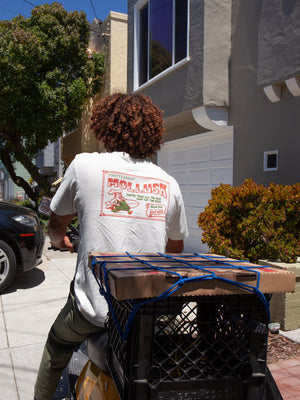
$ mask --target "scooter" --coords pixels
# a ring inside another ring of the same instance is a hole
[[[65,373],[68,380],[68,395],[64,397],[54,397],[54,399],[85,400],[182,400],[201,400],[211,398],[222,400],[231,398],[252,400],[283,400],[278,388],[267,366],[264,375],[259,373],[260,369],[259,364],[265,362],[267,328],[265,324],[251,320],[240,312],[240,305],[230,300],[230,296],[212,297],[208,295],[209,299],[200,299],[179,297],[147,306],[136,315],[130,333],[125,339],[120,337],[113,318],[117,317],[123,331],[132,301],[114,301],[113,305],[115,314],[109,313],[105,334],[94,334],[75,352]],[[242,309],[251,314],[256,311],[258,302],[249,303]],[[248,364],[243,361],[249,350],[252,373],[247,370]],[[78,368],[78,375],[71,383],[76,368]]]
[[[106,334],[93,334],[75,351],[67,367],[64,371],[54,396],[52,400],[122,400],[177,399],[200,400],[215,392],[208,383],[203,390],[195,386],[195,377],[188,378],[183,389],[177,390],[176,385],[180,380],[182,374],[191,369],[194,374],[199,367],[205,370],[208,365],[218,370],[218,365],[214,366],[211,362],[218,352],[212,347],[224,345],[230,356],[231,347],[236,345],[232,342],[226,345],[229,336],[235,335],[239,336],[240,329],[248,329],[242,319],[230,314],[228,319],[222,304],[214,304],[210,298],[209,304],[202,304],[194,305],[195,300],[191,299],[190,304],[180,299],[179,304],[172,305],[162,314],[152,316],[148,313],[139,316],[138,336],[134,335],[124,341],[119,337],[111,311],[108,316]],[[137,367],[142,369],[143,379],[133,384],[142,385],[143,396],[123,392],[124,376],[126,372],[125,380],[131,378],[130,373],[136,373]],[[281,394],[267,366],[265,378],[266,387],[264,396],[258,398],[264,400],[282,400]],[[217,322],[218,329],[211,336],[210,332],[204,342],[204,349],[199,344],[203,339],[204,331],[199,330],[199,311],[204,324],[215,327],[215,322],[207,323],[207,318]],[[174,380],[174,384],[167,382],[167,389],[158,397],[153,397],[153,393],[157,390],[163,379],[165,373],[170,381]],[[44,215],[49,214],[49,198],[42,200],[39,210]],[[159,348],[159,361],[154,367],[149,360],[157,347]],[[70,231],[70,238],[79,242],[79,231],[71,224]],[[182,356],[187,363],[182,371],[180,364]],[[243,333],[237,341],[239,345],[243,345]],[[123,318],[122,304],[119,312],[118,318]],[[135,351],[138,355],[138,362],[135,361]],[[217,399],[223,399],[222,394],[218,394]],[[214,345],[210,347],[210,341],[216,341]],[[115,362],[116,352],[120,358]],[[193,362],[198,364],[194,371]],[[223,387],[224,394],[229,388]],[[192,392],[189,387],[196,387]],[[236,333],[232,333],[232,329],[236,329]],[[175,336],[178,342],[173,342]],[[149,317],[152,322],[149,326]],[[129,360],[123,359],[128,356]],[[220,388],[215,389],[220,392]],[[251,400],[255,398],[250,396]]]

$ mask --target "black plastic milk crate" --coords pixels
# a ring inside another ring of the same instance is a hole
[[[163,300],[148,303],[141,306],[134,318],[127,339],[122,340],[113,318],[109,316],[108,362],[122,400],[191,400],[195,399],[224,400],[256,400],[265,399],[267,339],[268,335],[266,310],[264,305],[256,295],[241,295],[178,297],[169,297]],[[117,301],[111,296],[114,313],[123,331],[134,304],[130,301]]]

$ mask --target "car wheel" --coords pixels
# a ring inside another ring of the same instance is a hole
[[[13,280],[16,274],[16,258],[14,253],[11,247],[5,242],[1,240],[0,241],[0,292],[1,292],[9,286]]]

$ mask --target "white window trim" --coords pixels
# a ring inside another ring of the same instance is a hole
[[[191,60],[188,58],[186,58],[177,63],[173,66],[171,66],[162,72],[143,84],[134,88],[133,92],[138,92],[147,87],[152,85],[154,82],[159,81],[159,80],[173,72],[173,71],[178,69],[182,67],[182,66],[186,64]]]
[[[139,85],[139,67],[140,29],[140,11],[150,0],[140,0],[135,4],[134,13],[134,50],[133,87],[133,91],[136,92],[148,86],[154,82],[169,74],[173,71],[181,67],[185,64],[190,61],[189,52],[190,22],[190,0],[187,0],[187,57],[174,64],[175,58],[175,54],[174,50],[175,46],[175,25],[173,24],[172,43],[172,65],[161,73],[150,79],[147,77],[148,81],[141,85]],[[150,11],[148,17],[148,38],[149,36],[150,25],[149,21],[150,17]],[[173,22],[175,18],[175,7],[173,7]],[[148,61],[149,59],[149,45],[148,47]],[[173,1],[174,6],[174,0]]]
[[[264,154],[264,172],[275,171],[279,170],[278,169],[279,160],[278,159],[278,150],[275,150],[271,151],[265,151]],[[276,155],[277,159],[276,167],[274,168],[268,168],[267,165],[268,159],[268,155]]]
[[[141,1],[140,1],[135,5],[134,12],[134,47],[133,51],[134,55],[134,61],[133,59],[134,64],[133,73],[133,89],[137,88],[139,85],[138,86],[139,76],[138,66],[139,56],[139,46],[140,40],[139,42],[140,24],[140,10],[142,7]]]

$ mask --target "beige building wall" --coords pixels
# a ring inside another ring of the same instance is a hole
[[[123,92],[127,92],[127,15],[125,14],[114,12],[110,12],[110,13],[103,23],[99,26],[99,35],[93,43],[93,50],[101,52],[105,55],[105,72],[106,70],[102,95],[105,96],[113,93],[117,91]]]
[[[103,54],[105,58],[105,71],[101,93],[87,101],[80,121],[77,129],[64,136],[62,140],[62,159],[68,166],[77,153],[87,152],[104,151],[99,142],[95,138],[89,128],[90,122],[90,118],[94,105],[98,102],[100,98],[118,91],[123,92],[127,92],[127,15],[115,12],[110,12],[106,19],[102,21],[95,19],[91,26],[91,31],[89,47],[90,50],[99,52]]]
[[[115,91],[126,92],[127,90],[127,15],[125,15],[120,13],[110,12],[111,26],[111,37],[110,35],[111,42],[110,49],[111,53],[109,58],[110,62],[110,80],[111,84],[110,89],[110,93],[117,92]]]

